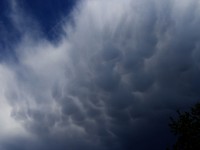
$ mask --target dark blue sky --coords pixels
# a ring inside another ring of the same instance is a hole
[[[54,27],[59,28],[60,23],[63,18],[63,17],[67,18],[67,14],[69,14],[75,5],[77,1],[77,0],[28,0],[19,0],[21,1],[17,1],[20,8],[24,11],[31,17],[35,19],[39,24],[41,28],[43,33],[49,38],[54,38],[55,34],[53,30]],[[7,32],[12,35],[9,36],[15,36],[15,35],[12,23],[9,17],[10,10],[9,1],[5,0],[1,0],[0,3],[0,22],[4,27],[5,28],[0,28],[0,33],[2,36],[3,32]],[[2,42],[2,37],[1,40]]]
[[[17,1],[19,7],[30,17],[39,24],[40,30],[40,31],[47,39],[52,40],[56,40],[58,37],[61,30],[62,21],[63,19],[67,20],[68,16],[77,2],[77,0],[19,0],[21,1]],[[12,47],[16,42],[20,41],[21,35],[14,25],[11,18],[10,19],[10,14],[11,8],[8,0],[1,0],[0,3],[0,47],[1,51],[0,55],[0,59],[3,59],[9,55],[13,54]]]
[[[76,3],[77,0],[33,0],[23,0],[23,4],[26,9],[26,12],[30,13],[32,15],[38,20],[42,27],[42,29],[48,37],[52,38],[52,28],[56,27],[58,28],[60,27],[59,24],[62,19],[63,19],[62,17],[68,18],[67,17],[67,16],[73,8]]]

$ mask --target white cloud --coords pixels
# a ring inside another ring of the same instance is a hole
[[[8,91],[9,91],[12,86],[12,88],[16,87],[15,75],[6,65],[2,64],[0,66],[0,86],[1,84],[0,91],[0,111],[1,109],[0,118],[0,139],[11,136],[15,135],[15,136],[20,134],[21,135],[25,135],[26,133],[21,124],[18,122],[11,116],[12,108],[9,103],[6,96],[7,92]]]

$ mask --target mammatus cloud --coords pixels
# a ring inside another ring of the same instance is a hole
[[[169,116],[178,108],[187,108],[199,99],[200,87],[200,33],[198,29],[200,21],[200,3],[196,0],[185,0],[180,3],[176,0],[166,1],[150,0],[93,0],[86,0],[81,2],[72,13],[72,20],[66,22],[63,26],[63,32],[58,42],[52,43],[34,32],[37,26],[35,25],[25,29],[20,28],[21,24],[26,24],[27,20],[19,17],[26,14],[21,12],[15,16],[15,24],[21,34],[21,41],[15,45],[16,61],[3,61],[0,65],[0,120],[1,124],[0,133],[0,148],[7,150],[31,150],[35,149],[62,150],[66,149],[73,150],[85,149],[90,150],[110,150],[133,149],[140,150],[149,148],[154,149],[163,149],[171,142],[167,125]],[[16,5],[13,9],[18,10]]]

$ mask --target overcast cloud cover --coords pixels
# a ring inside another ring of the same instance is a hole
[[[199,100],[200,94],[200,1],[196,0],[117,0],[85,0],[79,1],[67,19],[62,22],[62,29],[59,38],[53,41],[48,40],[42,33],[39,23],[22,8],[18,5],[17,1],[11,0],[9,16],[19,36],[18,42],[13,43],[1,40],[5,46],[0,48],[2,52],[11,49],[12,53],[0,61],[0,150],[7,150],[105,150],[161,150],[173,143],[173,138],[169,132],[168,124],[170,115],[173,115],[177,108],[186,109]],[[9,37],[8,33],[4,33],[4,38]],[[6,28],[1,25],[1,32]]]

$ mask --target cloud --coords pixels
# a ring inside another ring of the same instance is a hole
[[[28,149],[46,149],[50,150],[67,148],[71,150],[86,149],[100,150],[136,149],[140,150],[149,147],[153,149],[162,149],[172,142],[167,126],[169,117],[178,108],[186,109],[199,99],[200,82],[199,77],[200,72],[199,41],[199,2],[195,0],[179,2],[175,0],[164,2],[153,0],[124,0],[96,1],[86,0],[80,2],[72,12],[72,18],[63,25],[63,33],[58,41],[53,43],[32,30],[38,29],[36,25],[29,28],[21,28],[20,23],[26,25],[26,21],[20,18],[23,13],[16,11],[15,24],[19,30],[22,38],[15,46],[16,60],[3,61],[0,65],[0,105],[1,110],[0,121],[2,125],[0,132],[1,146],[5,150]],[[28,19],[35,24],[34,20]]]

